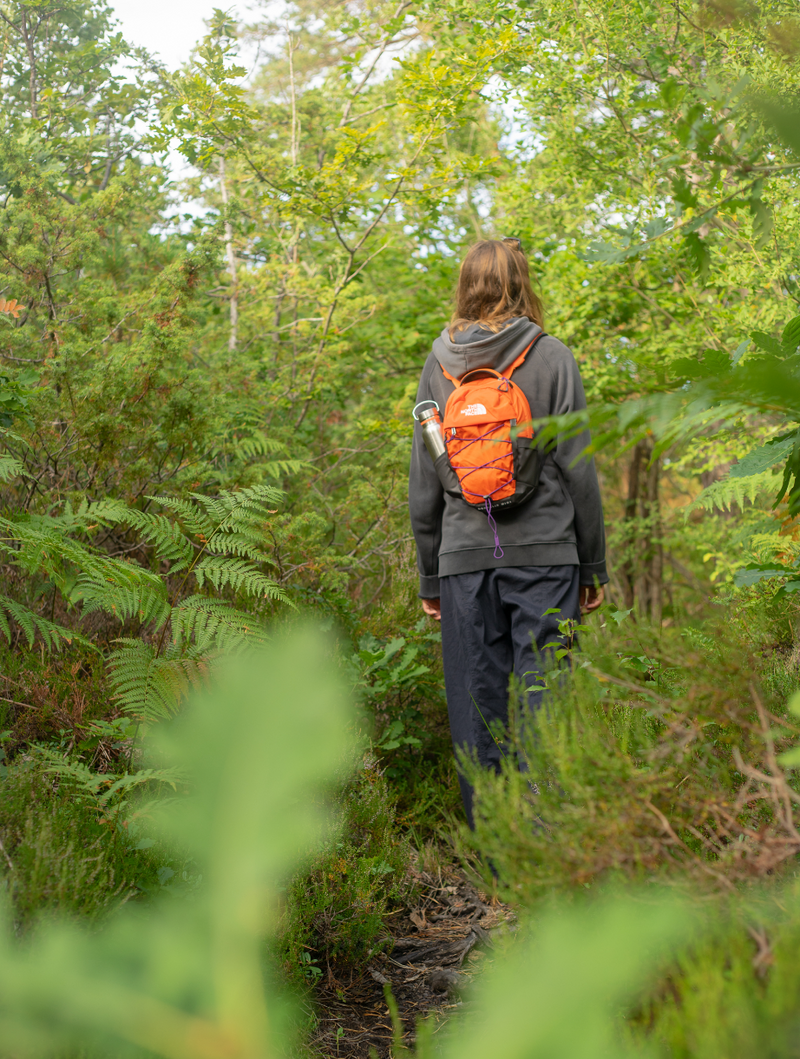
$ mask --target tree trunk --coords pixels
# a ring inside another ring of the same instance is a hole
[[[229,300],[230,314],[230,326],[228,346],[229,352],[235,353],[238,339],[238,282],[236,260],[233,242],[233,229],[227,214],[227,209],[229,201],[226,183],[225,163],[224,158],[220,157],[219,162],[220,186],[223,205],[226,211],[226,216],[224,224],[226,255],[231,281],[231,291]]]
[[[647,477],[647,491],[649,522],[648,563],[649,615],[651,620],[657,627],[661,627],[663,607],[663,554],[662,531],[659,488],[660,470],[660,457],[652,460]]]
[[[628,489],[624,512],[622,542],[624,558],[620,571],[625,607],[636,610],[642,619],[649,619],[660,627],[663,610],[663,553],[659,489],[660,459],[653,459],[653,445],[649,440],[638,442],[633,451],[628,471]]]
[[[624,596],[624,608],[631,609],[635,604],[635,582],[636,522],[638,517],[639,495],[642,461],[642,445],[640,441],[634,448],[628,471],[628,491],[624,515],[623,547],[625,556],[620,572]]]

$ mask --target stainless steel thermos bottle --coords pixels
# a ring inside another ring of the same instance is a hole
[[[446,451],[438,405],[435,401],[424,401],[413,408],[413,416],[421,425],[424,442],[434,462]]]

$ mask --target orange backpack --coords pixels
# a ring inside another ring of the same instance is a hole
[[[535,444],[529,403],[523,391],[509,378],[545,332],[541,332],[502,374],[493,369],[483,368],[470,371],[459,380],[442,368],[443,375],[457,387],[446,403],[442,429],[448,459],[436,460],[437,470],[447,492],[486,512],[495,543],[495,559],[504,557],[492,511],[512,508],[526,501],[537,487],[541,470],[541,453]]]
[[[488,368],[475,369],[458,380],[442,368],[443,374],[457,387],[447,400],[442,427],[450,464],[458,477],[462,499],[491,515],[491,511],[511,508],[527,500],[538,484],[541,463],[539,451],[533,444],[534,434],[529,403],[523,391],[511,381],[511,376],[544,333],[540,333],[503,374]]]

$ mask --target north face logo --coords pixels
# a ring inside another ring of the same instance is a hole
[[[485,415],[486,413],[486,408],[480,402],[475,404],[472,404],[461,410],[461,414],[468,416]]]

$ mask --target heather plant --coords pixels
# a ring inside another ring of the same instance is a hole
[[[794,690],[799,679],[791,659],[783,686],[759,678],[759,660],[754,643],[720,627],[713,633],[663,635],[660,640],[624,618],[618,627],[611,619],[573,657],[574,670],[567,682],[552,673],[546,707],[512,738],[500,777],[467,768],[477,790],[476,843],[509,891],[533,903],[549,892],[602,885],[610,878],[678,880],[702,889],[729,891],[741,880],[767,877],[789,868],[800,849],[795,805],[800,803],[793,773],[781,765],[781,753],[790,747],[798,729],[783,693],[787,683]]]

